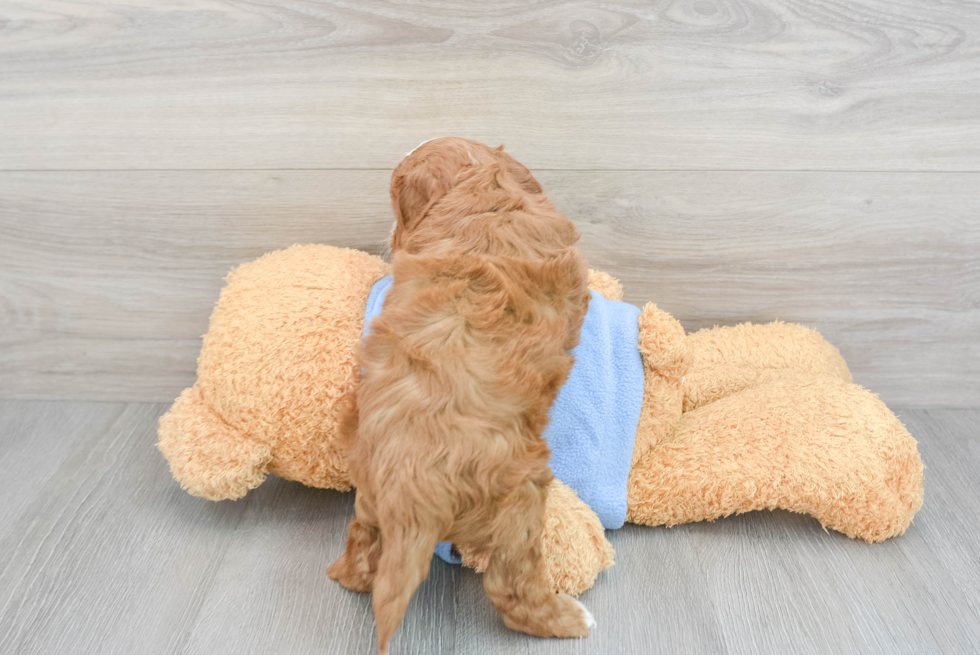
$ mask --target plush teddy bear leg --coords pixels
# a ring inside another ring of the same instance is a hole
[[[688,336],[690,351],[690,366],[684,382],[684,411],[689,411],[746,388],[758,385],[789,374],[830,375],[851,383],[852,378],[847,366],[839,351],[814,330],[799,325],[776,322],[764,325],[742,324],[732,327],[719,327],[703,330]]]
[[[630,522],[652,525],[667,525],[718,518],[747,511],[778,508],[812,515],[827,527],[873,543],[904,533],[922,502],[923,466],[914,440],[890,410],[877,397],[858,386],[831,376],[799,376],[747,389],[685,414],[671,440],[650,450],[632,470],[628,486]]]
[[[683,411],[683,383],[689,366],[690,350],[682,325],[668,313],[660,309],[654,303],[648,303],[643,309],[638,319],[639,329],[638,345],[644,368],[644,392],[634,445],[631,468],[635,467],[640,458],[652,448],[670,438]]]
[[[268,465],[272,458],[271,451],[267,444],[251,439],[237,431],[222,420],[203,399],[199,388],[195,386],[184,391],[167,414],[160,418],[158,447],[169,462],[173,476],[190,494],[212,500],[237,499],[264,481]]]

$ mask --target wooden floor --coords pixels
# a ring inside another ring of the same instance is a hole
[[[154,404],[0,401],[0,652],[7,654],[117,654],[367,653],[375,647],[370,597],[349,593],[327,578],[323,570],[343,549],[345,527],[352,514],[352,494],[318,490],[272,478],[241,501],[214,503],[191,497],[177,487],[155,445],[155,424],[165,405]],[[918,441],[928,469],[925,505],[906,535],[875,546],[823,531],[815,521],[799,514],[762,512],[670,529],[633,526],[607,533],[616,550],[616,562],[581,599],[597,617],[598,628],[584,641],[539,640],[507,630],[484,595],[479,575],[436,561],[394,640],[392,653],[746,653],[980,653],[980,477],[980,410],[916,410],[898,412]]]

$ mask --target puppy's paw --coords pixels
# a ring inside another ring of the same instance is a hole
[[[591,613],[579,602],[571,596],[564,594],[559,594],[552,596],[557,602],[557,611],[551,625],[553,636],[563,638],[580,638],[588,636],[590,630],[596,623]]]
[[[345,553],[327,568],[326,572],[329,577],[351,591],[359,593],[367,593],[372,591],[374,576],[368,567],[364,565],[358,566],[356,562],[352,562],[347,553]]]
[[[590,612],[579,602],[567,594],[548,594],[546,603],[535,608],[525,608],[523,612],[519,610],[504,618],[504,622],[512,628],[541,637],[580,638],[589,636],[589,628],[595,625],[595,620]],[[523,621],[514,620],[519,616]]]
[[[597,623],[594,617],[588,609],[580,602],[576,601],[576,602],[584,616],[584,620],[587,628],[590,630],[596,627]]]

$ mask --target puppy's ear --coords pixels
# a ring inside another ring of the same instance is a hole
[[[522,188],[526,192],[530,194],[540,194],[544,193],[543,188],[529,170],[504,151],[504,146],[502,145],[494,150],[494,154],[498,159],[507,172],[509,176],[517,182]]]
[[[452,180],[443,166],[433,165],[429,162],[419,161],[406,158],[396,169],[393,174],[390,191],[393,209],[397,220],[397,226],[403,230],[411,230],[433,205],[439,201],[451,188]]]

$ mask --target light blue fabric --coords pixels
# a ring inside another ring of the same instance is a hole
[[[371,334],[370,325],[373,319],[381,313],[386,295],[388,291],[393,286],[393,275],[388,275],[375,282],[370,291],[365,312],[365,317],[362,329],[362,336],[367,336]]]
[[[627,509],[627,482],[644,390],[644,375],[638,345],[638,308],[623,302],[609,301],[593,290],[580,335],[580,343],[572,352],[575,362],[566,382],[560,390],[550,412],[550,422],[543,434],[551,450],[550,466],[555,477],[573,489],[596,513],[605,528],[616,529],[624,525]],[[363,334],[370,334],[370,322],[381,312],[385,297],[393,282],[391,275],[376,282],[370,293],[365,314]],[[441,542],[436,549],[436,555],[451,563],[461,563],[448,542]]]
[[[438,542],[435,551],[435,555],[447,562],[453,564],[461,564],[462,562],[461,558],[458,553],[455,552],[450,542]]]
[[[644,374],[638,346],[638,325],[639,309],[627,303],[608,300],[593,290],[589,308],[581,329],[579,346],[572,350],[575,362],[567,380],[560,390],[551,409],[550,422],[543,434],[551,450],[550,467],[556,478],[575,490],[580,499],[594,510],[605,528],[618,529],[624,524],[627,511],[627,483],[644,390]]]

